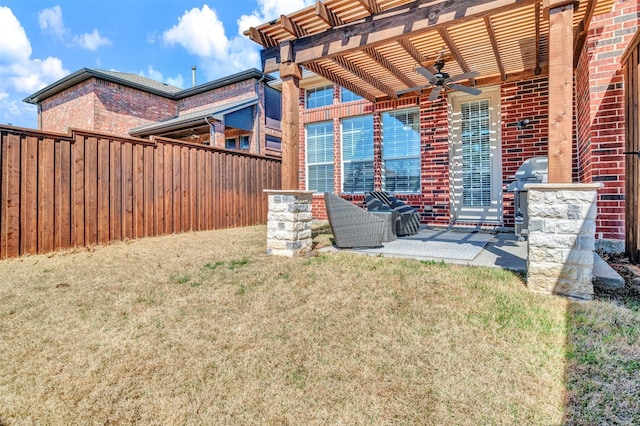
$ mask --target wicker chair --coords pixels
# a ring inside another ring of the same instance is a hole
[[[340,248],[373,247],[378,247],[382,246],[382,241],[385,231],[385,223],[383,219],[379,218],[363,209],[358,207],[336,195],[325,191],[324,196],[326,210],[336,246]]]
[[[420,223],[420,219],[418,211],[395,197],[386,192],[380,191],[374,191],[366,194],[365,201],[368,210],[373,211],[385,211],[389,208],[398,213],[398,219],[396,223],[396,232],[398,236],[412,235],[419,232]]]

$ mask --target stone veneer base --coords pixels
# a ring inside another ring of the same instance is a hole
[[[549,294],[556,294],[578,299],[589,300],[593,299],[593,287],[592,283],[597,207],[597,190],[603,185],[599,184],[527,184],[529,225],[527,271],[527,287],[533,291]]]
[[[287,190],[264,190],[268,195],[268,204],[269,208],[267,222],[267,254],[272,255],[290,257],[301,256],[310,251],[312,247],[312,233],[311,229],[312,219],[312,198],[313,192],[309,191]]]

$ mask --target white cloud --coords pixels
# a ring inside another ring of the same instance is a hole
[[[92,51],[96,51],[99,47],[104,46],[111,45],[111,41],[107,38],[101,36],[96,28],[92,32],[74,36],[73,39],[73,43],[78,46],[84,49]]]
[[[257,0],[257,9],[250,15],[244,15],[237,21],[238,29],[229,36],[214,9],[205,4],[202,8],[194,8],[188,11],[178,18],[178,23],[164,32],[160,38],[169,46],[180,45],[191,54],[199,58],[199,69],[203,71],[208,79],[218,78],[254,67],[260,68],[259,45],[253,42],[242,34],[244,30],[275,18],[283,14],[290,13],[312,4],[314,0]]]
[[[68,47],[76,46],[86,50],[94,51],[103,46],[107,46],[112,44],[111,40],[100,35],[99,31],[93,28],[93,32],[76,35],[71,35],[71,30],[65,26],[61,7],[57,5],[53,7],[44,9],[39,13],[38,18],[39,25],[41,30],[53,34],[66,43]]]
[[[0,7],[0,27],[3,28],[3,34],[0,38],[0,65],[5,63],[10,64],[16,62],[21,62],[29,58],[32,52],[31,46],[24,29],[18,20],[13,14],[12,10],[7,7]]]
[[[175,77],[169,77],[164,81],[169,85],[181,88],[184,88],[184,80],[183,75],[179,74]]]
[[[146,71],[142,71],[138,72],[138,75],[150,78],[154,80],[163,82],[169,85],[177,87],[182,88],[184,83],[184,77],[180,74],[174,77],[170,77],[164,78],[163,73],[153,68],[153,66],[149,66]]]
[[[64,23],[62,15],[62,11],[59,5],[57,5],[51,8],[44,9],[39,13],[38,18],[39,25],[41,30],[49,32],[57,36],[62,39],[69,30],[64,26]]]
[[[219,20],[215,11],[204,5],[202,9],[194,8],[186,12],[179,20],[178,24],[163,33],[162,37],[165,43],[169,45],[181,44],[189,53],[202,57],[219,56],[225,55],[228,48],[229,41],[225,34],[225,30],[222,21]]]
[[[32,50],[30,42],[23,27],[10,9],[6,7],[0,7],[0,28],[3,28],[3,35],[0,39],[0,121],[4,123],[11,123],[18,126],[35,127],[36,117],[35,107],[23,103],[22,98],[69,74],[69,70],[64,69],[60,58],[50,57],[43,59],[31,58]]]

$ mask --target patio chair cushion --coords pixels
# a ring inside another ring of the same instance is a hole
[[[365,201],[369,210],[368,197],[375,198],[395,211],[398,212],[398,218],[396,226],[397,235],[402,236],[416,234],[419,230],[420,220],[418,211],[412,207],[401,201],[397,198],[383,191],[373,191],[365,195]]]
[[[364,200],[368,211],[389,212],[393,210],[390,206],[384,203],[370,194],[366,194]]]

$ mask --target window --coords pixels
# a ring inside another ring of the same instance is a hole
[[[274,150],[281,151],[281,139],[277,137],[269,135],[266,135],[266,148]]]
[[[331,105],[333,104],[333,86],[331,85],[315,88],[306,90],[306,108],[308,109],[321,107]]]
[[[374,190],[373,147],[373,117],[370,115],[351,118],[342,120],[342,156],[343,164],[342,168],[343,174],[343,184],[342,191],[345,193],[362,193]]]
[[[491,146],[489,100],[484,100],[468,102],[461,104],[461,118],[462,160],[463,168],[462,172],[463,206],[468,207],[486,207],[491,205]]]
[[[394,111],[382,114],[383,165],[383,188],[389,192],[404,192],[415,193],[420,192],[420,144],[419,113],[417,109]]]
[[[307,189],[311,191],[322,192],[333,192],[333,176],[334,172],[333,157],[333,122],[325,122],[321,123],[307,124],[306,133],[307,178]]]
[[[236,139],[234,138],[227,138],[225,141],[225,148],[228,149],[236,149]]]
[[[350,102],[359,100],[363,99],[362,97],[342,87],[341,88],[341,102]]]
[[[245,150],[250,148],[250,136],[248,135],[242,135],[244,136],[240,136],[240,149],[244,149]]]

